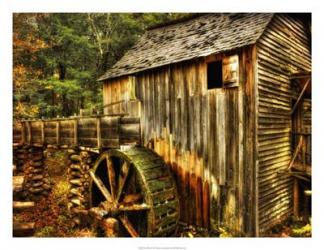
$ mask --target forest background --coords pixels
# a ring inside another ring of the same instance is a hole
[[[137,40],[145,31],[149,27],[188,16],[191,14],[179,13],[14,13],[13,18],[13,113],[14,119],[65,117],[78,114],[81,109],[98,112],[102,111],[102,83],[97,80],[105,71],[120,59],[123,55]]]

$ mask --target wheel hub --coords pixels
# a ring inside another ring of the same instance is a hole
[[[114,203],[110,203],[106,201],[102,202],[101,202],[99,206],[100,207],[105,210],[107,215],[111,217],[115,217],[119,215],[121,211],[119,210],[118,205]]]

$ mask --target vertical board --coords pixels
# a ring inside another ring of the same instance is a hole
[[[187,63],[181,63],[143,72],[137,75],[136,85],[138,89],[136,91],[141,98],[142,106],[142,133],[144,142],[153,141],[152,147],[167,162],[176,179],[180,200],[181,220],[194,225],[216,228],[222,222],[229,227],[234,227],[239,219],[236,206],[233,210],[233,217],[221,210],[227,203],[232,201],[237,192],[237,179],[239,168],[237,167],[238,157],[238,117],[238,88],[232,88],[229,92],[219,89],[207,90],[206,64],[204,60]],[[226,177],[230,172],[231,178]],[[228,184],[229,187],[220,188]],[[214,221],[211,226],[210,220]]]

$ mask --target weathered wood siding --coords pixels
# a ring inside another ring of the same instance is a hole
[[[106,81],[103,85],[103,96],[104,114],[123,114],[128,112],[129,110],[128,104],[130,100],[135,99],[134,92],[134,78],[126,76],[124,77],[118,78]]]
[[[140,144],[140,119],[136,117],[104,116],[98,116],[96,117],[87,117],[67,118],[47,120],[39,120],[16,122],[14,125],[14,132],[13,137],[15,143],[36,144],[64,146],[80,146],[92,148],[117,148],[121,145],[130,144]]]
[[[200,226],[207,227],[221,225],[241,233],[253,230],[251,223],[253,210],[252,203],[253,163],[244,162],[244,156],[253,157],[253,134],[248,142],[246,130],[249,130],[252,135],[254,121],[245,121],[246,112],[251,112],[252,94],[247,98],[246,89],[251,89],[253,77],[251,61],[252,49],[248,48],[239,51],[241,80],[239,87],[207,90],[207,67],[205,59],[172,65],[154,70],[146,71],[136,75],[136,96],[141,102],[141,136],[143,145],[152,148],[163,157],[173,171],[177,181],[181,206],[181,220]],[[244,210],[249,214],[245,216],[250,218],[244,218]],[[223,54],[215,57],[222,58]]]
[[[258,170],[257,183],[258,197],[257,210],[259,233],[263,232],[287,216],[292,213],[292,179],[288,174],[278,173],[283,170],[287,169],[291,156],[291,103],[292,94],[289,76],[292,73],[299,71],[311,71],[311,62],[309,44],[309,39],[302,22],[285,15],[275,15],[273,19],[257,43],[258,86],[257,84],[258,108],[258,130],[257,134],[258,138]]]
[[[22,124],[16,121],[13,121],[13,143],[20,143],[22,139],[23,135],[23,130],[22,132],[23,127]]]

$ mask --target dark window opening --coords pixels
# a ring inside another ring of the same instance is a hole
[[[207,66],[207,79],[208,89],[221,88],[222,88],[222,81],[223,83],[222,74],[222,61],[220,60],[221,61],[216,61],[208,63]]]

